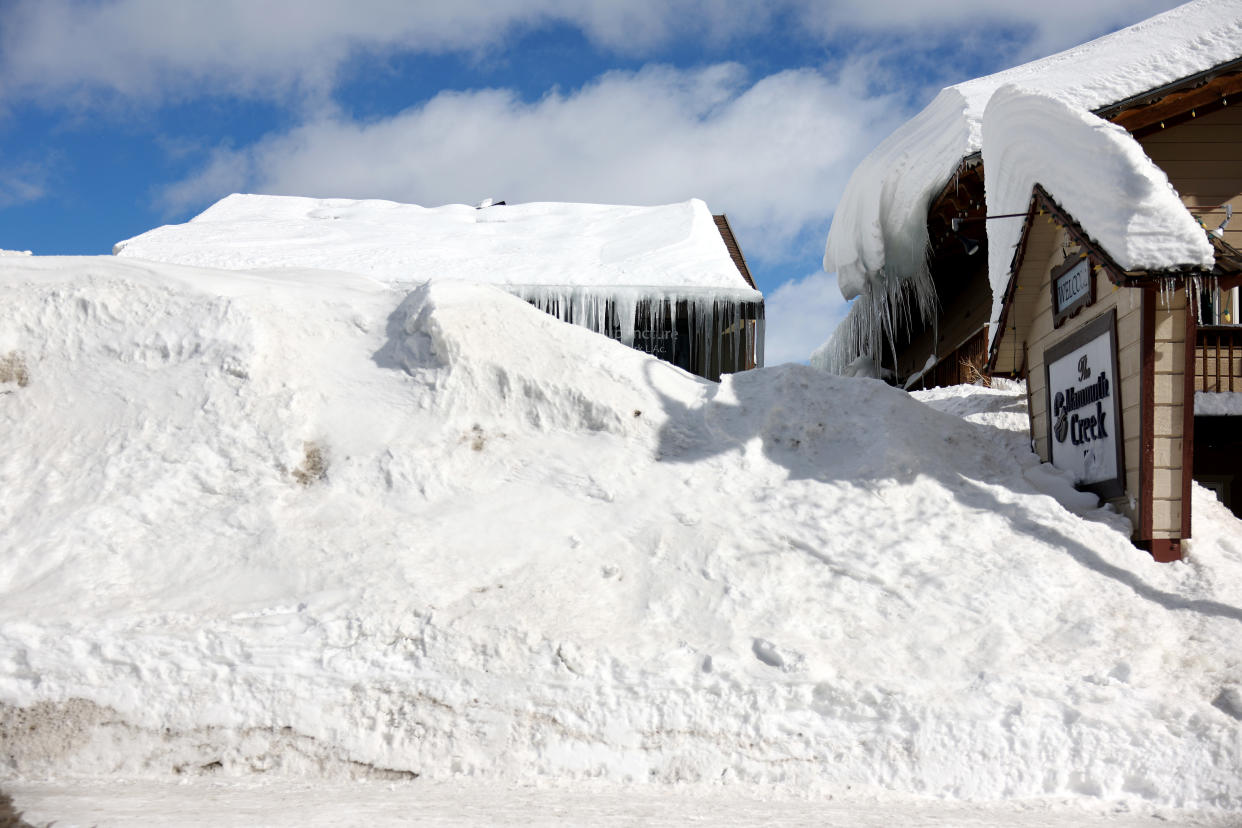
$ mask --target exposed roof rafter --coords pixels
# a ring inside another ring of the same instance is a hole
[[[1099,117],[1117,124],[1139,137],[1227,105],[1229,96],[1242,98],[1242,57],[1196,74],[1095,111]]]

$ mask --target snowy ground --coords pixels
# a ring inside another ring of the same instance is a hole
[[[62,824],[203,824],[213,807],[261,809],[257,824],[315,824],[339,802],[351,817],[390,807],[389,794],[430,821],[500,821],[612,820],[732,818],[738,824],[814,821],[839,806],[843,825],[882,815],[921,824],[1025,824],[1174,821],[1226,825],[1242,805],[1242,524],[1198,490],[1190,560],[1161,566],[1127,542],[1129,526],[1029,455],[1021,390],[957,388],[911,396],[882,385],[785,365],[707,383],[606,339],[563,324],[492,288],[450,283],[401,288],[328,271],[233,273],[132,260],[7,257],[0,261],[0,488],[0,784],[32,818]]]
[[[11,787],[28,823],[41,826],[55,819],[55,828],[165,828],[215,828],[221,825],[286,827],[399,825],[644,826],[678,828],[688,825],[769,826],[839,826],[843,828],[993,828],[1001,824],[1013,828],[1167,828],[1172,824],[1184,828],[1237,828],[1237,813],[1172,809],[1139,804],[1073,800],[1032,800],[992,802],[945,801],[884,792],[862,795],[849,792],[811,798],[765,788],[595,785],[580,782],[571,787],[487,786],[469,782],[335,783],[216,781],[168,782],[75,780],[72,784],[23,782]]]

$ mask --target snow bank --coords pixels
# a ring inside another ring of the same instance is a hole
[[[1196,416],[1242,416],[1242,392],[1211,392],[1195,391],[1194,412]]]
[[[1242,715],[1232,703],[1242,684],[1242,528],[1230,515],[1196,509],[1196,539],[1189,562],[1159,566],[1129,543],[1126,520],[1091,506],[1029,454],[1021,388],[907,393],[790,364],[705,382],[631,349],[555,320],[494,287],[445,282],[399,288],[357,275],[316,271],[223,272],[127,259],[19,257],[0,261],[0,353],[22,364],[26,381],[0,380],[0,549],[0,731],[9,775],[451,778],[786,785],[802,794],[878,788],[952,798],[1057,796],[1242,808]]]
[[[184,224],[163,226],[113,246],[116,256],[226,269],[317,268],[358,273],[392,284],[420,283],[430,279],[527,286],[717,288],[751,290],[732,261],[707,206],[699,200],[653,207],[552,203],[534,203],[476,209],[462,204],[431,208],[380,200],[319,199],[234,193]]]
[[[909,282],[919,295],[926,291],[926,213],[935,194],[943,187],[963,158],[984,148],[983,118],[995,91],[1008,86],[1058,102],[1081,115],[1211,68],[1239,56],[1238,42],[1242,42],[1242,0],[1198,0],[1070,50],[943,90],[923,111],[899,128],[863,161],[849,180],[830,227],[823,264],[828,272],[836,271],[845,297],[893,293],[892,281]],[[1049,135],[1057,141],[1053,148],[1044,146],[1038,156],[1079,169],[1095,161],[1125,164],[1137,147],[1122,147],[1124,140],[1096,141],[1086,148],[1058,146],[1062,137]],[[1003,259],[1004,272],[998,274],[989,262],[992,283],[1003,282],[1013,253],[1004,222],[989,222],[988,233],[1002,232],[1003,238],[988,241],[993,260]],[[1181,243],[1156,250],[1145,261],[1155,268],[1199,264],[1201,255],[1192,247],[1190,259],[1179,258],[1188,248]],[[1009,172],[1008,167],[987,165],[988,188],[1013,189],[1030,173],[1029,168]],[[1106,208],[1103,213],[1075,212],[1075,216],[1094,237],[1097,225],[1115,225],[1117,212]],[[1180,204],[1170,220],[1177,236],[1185,210]],[[1116,162],[1090,154],[1101,151],[1122,153]],[[1098,202],[1079,206],[1089,210],[1102,205]],[[1003,212],[989,201],[989,213]],[[1059,192],[1045,184],[1056,198]],[[1089,154],[1071,157],[1078,150]]]
[[[1160,269],[1175,265],[1193,265],[1211,269],[1215,253],[1202,228],[1185,207],[1167,177],[1126,130],[1055,97],[1008,84],[993,93],[983,117],[983,154],[987,205],[989,214],[1023,213],[1028,209],[1035,184],[1041,184],[1070,215],[1080,218],[1093,239],[1125,270]],[[1022,231],[1021,219],[988,222],[989,254],[988,269],[993,299],[991,320],[999,319],[1012,259]]]

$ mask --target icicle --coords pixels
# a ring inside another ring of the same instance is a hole
[[[919,268],[911,279],[903,280],[881,277],[864,285],[863,294],[855,299],[846,318],[837,328],[827,342],[812,354],[811,363],[815,366],[833,373],[844,373],[861,358],[868,358],[878,362],[884,340],[888,340],[891,347],[899,331],[908,333],[915,314],[924,320],[935,317],[938,304],[933,283],[925,268]]]
[[[712,343],[706,335],[707,327],[706,319],[708,311],[701,297],[695,301],[693,314],[695,327],[695,341],[701,346],[702,375],[711,377],[711,365]]]
[[[632,347],[634,343],[635,331],[635,317],[638,301],[637,294],[631,290],[620,292],[614,300],[614,305],[619,324],[621,341],[625,344]]]
[[[692,370],[714,379],[724,370],[737,370],[751,360],[757,365],[762,365],[763,336],[761,295],[750,289],[667,288],[632,286],[596,287],[516,285],[507,288],[510,292],[562,321],[578,325],[634,346],[641,330],[644,343],[651,343],[653,338],[675,334],[683,321],[689,330],[691,342],[664,348],[664,355],[671,360],[681,354]],[[725,336],[736,337],[728,348],[723,340]],[[757,323],[751,328],[748,315],[752,312]]]
[[[764,367],[764,342],[768,333],[768,321],[763,317],[759,317],[755,322],[755,367]]]

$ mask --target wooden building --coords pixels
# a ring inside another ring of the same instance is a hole
[[[851,279],[882,313],[854,314],[817,353],[823,367],[835,371],[867,356],[875,374],[909,390],[1005,376],[1026,380],[1033,450],[1131,518],[1135,539],[1161,561],[1177,560],[1192,531],[1191,482],[1197,479],[1242,517],[1242,217],[1230,220],[1242,207],[1242,43],[1224,33],[1242,25],[1241,15],[1196,2],[1060,55],[950,88],[868,157],[846,191],[848,213],[840,234],[830,234],[824,267],[851,267]],[[866,193],[897,191],[911,171],[927,180],[922,199],[878,200]],[[1134,262],[1140,244],[1157,267],[1122,267],[1120,250]],[[1033,113],[1066,113],[1053,128]],[[1140,195],[1117,183],[1141,180],[1148,189]],[[1142,215],[1142,230],[1132,230],[1125,218]],[[920,237],[926,240],[921,258],[909,252]],[[1182,78],[1164,70],[1171,65],[1189,67]],[[877,253],[867,234],[884,239]]]
[[[1242,283],[1242,227],[1225,222],[1226,214],[1242,208],[1242,107],[1229,107],[1230,96],[1242,96],[1241,59],[1109,107],[1096,114],[1126,128],[1165,173],[1190,212],[1201,220],[1217,254],[1213,270],[1124,271],[1056,201],[1056,194],[1035,188],[1011,270],[998,331],[989,354],[988,372],[1027,379],[1033,444],[1043,460],[1052,461],[1065,442],[1058,430],[1077,414],[1057,399],[1066,391],[1053,369],[1063,353],[1089,340],[1106,340],[1112,366],[1108,439],[1115,440],[1115,475],[1096,489],[1133,519],[1137,536],[1160,561],[1180,558],[1182,540],[1191,537],[1191,479],[1201,475],[1239,515],[1239,478],[1242,473],[1242,417],[1195,415],[1196,395],[1242,391],[1242,328],[1236,316],[1237,289]]]
[[[460,280],[494,285],[563,320],[615,339],[709,379],[763,365],[764,305],[727,217],[712,214],[700,199],[660,207],[555,203],[453,205],[431,208],[378,200],[326,199],[236,194],[224,198],[187,223],[160,227],[115,245],[114,255],[230,269],[311,268],[355,272],[399,288],[431,280]]]
[[[699,288],[653,285],[631,290],[567,286],[509,285],[505,288],[565,322],[582,325],[707,379],[718,381],[722,375],[762,367],[764,355],[765,307],[726,215],[720,213],[711,217],[742,285],[738,288]]]

